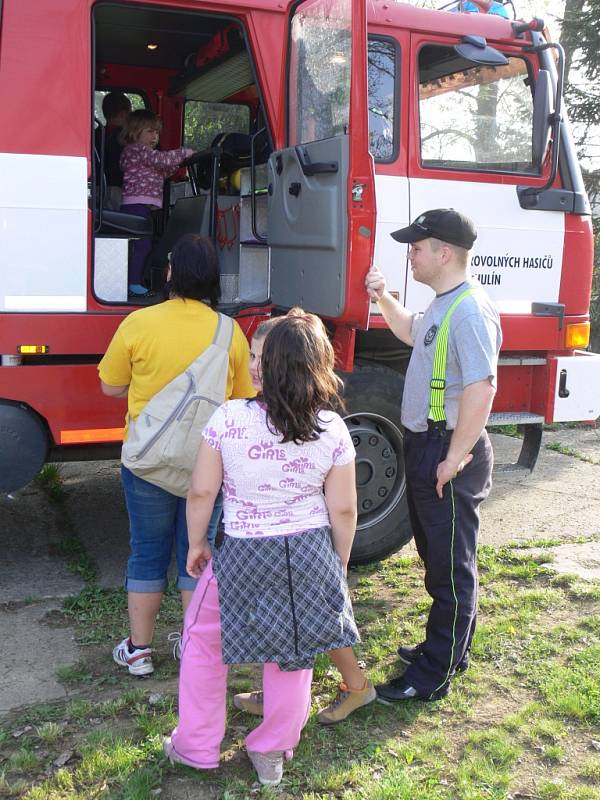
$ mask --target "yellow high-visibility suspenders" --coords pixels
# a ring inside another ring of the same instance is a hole
[[[430,386],[430,403],[429,418],[436,423],[442,423],[446,421],[445,404],[446,369],[450,320],[458,305],[468,296],[474,293],[476,289],[472,287],[461,292],[447,310],[437,334],[432,375]]]

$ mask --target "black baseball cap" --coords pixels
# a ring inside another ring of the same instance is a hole
[[[393,239],[402,243],[411,243],[420,241],[430,237],[436,238],[444,242],[469,250],[471,249],[477,237],[477,233],[474,224],[470,218],[451,208],[446,209],[437,209],[424,212],[409,226],[391,233]]]

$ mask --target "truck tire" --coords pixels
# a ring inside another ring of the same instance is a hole
[[[350,560],[350,564],[362,564],[382,559],[407,543],[412,537],[407,504],[403,452],[403,433],[400,420],[400,413],[404,382],[402,375],[388,368],[375,364],[360,362],[355,365],[353,373],[344,375],[346,411],[345,422],[352,436],[357,453],[356,465],[357,477],[358,515],[357,529]]]
[[[11,492],[23,487],[35,477],[45,462],[48,451],[48,434],[42,421],[36,413],[23,404],[7,401],[0,401],[0,492]]]

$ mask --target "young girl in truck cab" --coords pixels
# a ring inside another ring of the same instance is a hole
[[[188,148],[179,148],[168,151],[156,151],[163,122],[156,114],[147,110],[136,110],[129,115],[124,125],[121,137],[124,147],[120,161],[123,178],[122,200],[121,211],[152,220],[152,212],[162,207],[163,187],[165,179],[175,173],[182,162],[195,152]],[[150,294],[142,284],[145,261],[152,247],[152,239],[148,236],[135,241],[133,252],[129,262],[128,277],[128,293],[130,298],[143,298]]]

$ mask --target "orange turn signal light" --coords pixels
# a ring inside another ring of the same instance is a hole
[[[568,324],[565,331],[565,347],[569,349],[585,349],[589,345],[590,337],[590,321],[587,322]]]
[[[17,345],[17,352],[23,355],[40,354],[44,354],[49,352],[49,345]]]

